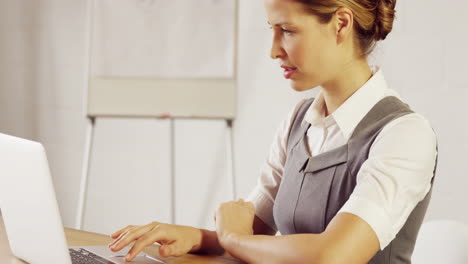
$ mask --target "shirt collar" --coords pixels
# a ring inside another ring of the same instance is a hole
[[[369,80],[334,111],[331,115],[325,117],[325,101],[321,90],[307,111],[304,118],[303,125],[307,122],[314,126],[321,126],[326,128],[335,123],[338,125],[347,142],[355,128],[362,119],[378,101],[385,97],[385,92],[388,86],[382,71],[379,67],[372,67],[373,76]]]

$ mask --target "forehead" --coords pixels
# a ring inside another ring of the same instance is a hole
[[[304,12],[303,5],[293,0],[263,0],[266,13],[268,18],[268,22],[273,25],[282,23],[294,24],[298,24],[302,21],[311,16]]]

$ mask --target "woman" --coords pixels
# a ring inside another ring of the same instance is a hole
[[[112,250],[117,251],[137,239],[126,259],[131,259],[145,247],[155,242],[161,243],[160,252],[161,256],[177,256],[190,252],[201,252],[217,254],[227,253],[249,263],[372,263],[379,264],[410,263],[416,237],[429,201],[437,157],[436,137],[426,119],[413,111],[399,99],[398,93],[388,88],[380,68],[371,69],[366,60],[376,41],[385,39],[392,28],[396,0],[263,0],[273,33],[272,58],[278,59],[284,71],[284,77],[291,80],[291,87],[298,92],[319,86],[323,87],[316,98],[301,101],[279,128],[269,156],[255,189],[246,203],[242,200],[221,204],[216,213],[216,231],[200,230],[195,228],[154,222],[144,226],[128,226],[111,235],[115,240],[110,246]],[[278,230],[282,236],[273,236]]]

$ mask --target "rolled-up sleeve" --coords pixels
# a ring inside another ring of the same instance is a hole
[[[356,186],[348,201],[344,205],[339,212],[347,212],[358,216],[369,224],[376,234],[379,240],[381,249],[385,248],[395,237],[402,227],[417,204],[422,201],[430,189],[437,155],[436,144],[436,135],[427,120],[417,113],[412,113],[394,120],[385,126],[379,134],[371,147],[368,158],[362,165],[358,173]]]

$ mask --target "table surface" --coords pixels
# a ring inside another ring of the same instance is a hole
[[[112,241],[112,240],[109,236],[100,234],[77,230],[69,228],[65,228],[65,233],[68,245],[69,246],[83,246],[106,245]],[[183,255],[185,256],[163,259],[169,264],[183,264],[187,263],[196,264],[236,264],[243,263],[238,261],[219,256],[200,255],[190,254]],[[3,219],[0,215],[0,264],[22,264],[26,263],[13,256],[10,249],[6,235],[6,232],[4,226]],[[145,252],[150,255],[160,257],[158,251],[158,246],[156,245],[145,248]]]

